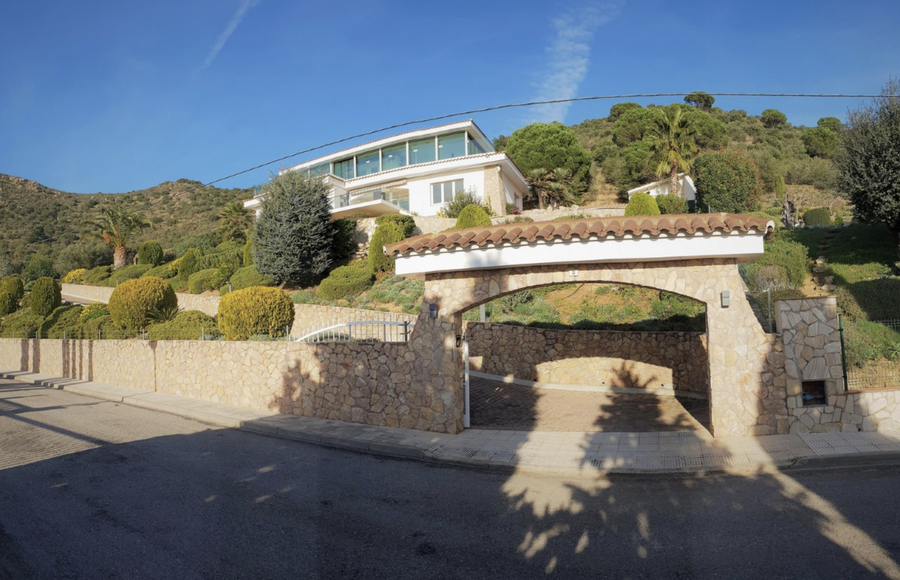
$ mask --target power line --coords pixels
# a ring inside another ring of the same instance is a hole
[[[301,155],[363,137],[416,124],[431,122],[456,117],[507,109],[543,105],[602,100],[637,98],[676,97],[686,95],[691,93],[653,93],[649,94],[629,94],[580,97],[506,104],[435,116],[396,124],[354,135],[306,149],[251,167],[209,182],[203,185],[208,186]],[[875,98],[883,96],[879,94],[814,94],[792,93],[706,93],[718,97],[761,97],[794,98]]]

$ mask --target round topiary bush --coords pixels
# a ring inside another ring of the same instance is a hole
[[[804,213],[803,218],[804,225],[808,227],[827,226],[832,224],[832,220],[830,212],[828,208],[823,207],[812,209]]]
[[[114,324],[119,328],[125,330],[134,330],[143,328],[149,312],[154,308],[158,310],[177,307],[177,298],[171,286],[166,280],[156,277],[147,277],[125,281],[119,285],[113,292],[109,300],[108,308]]]
[[[207,290],[216,289],[222,284],[216,282],[218,275],[218,268],[210,268],[193,273],[188,279],[188,292],[192,294],[199,294]]]
[[[648,216],[661,214],[659,207],[653,197],[646,193],[641,192],[633,194],[625,209],[625,216]]]
[[[257,286],[274,286],[274,280],[270,277],[263,274],[259,273],[255,267],[251,265],[236,270],[230,277],[232,285],[232,290],[237,290]]]
[[[200,311],[194,310],[187,310],[179,313],[173,320],[149,326],[147,335],[149,340],[199,340],[213,337],[219,332],[215,319]]]
[[[394,260],[385,254],[383,250],[384,246],[400,241],[404,238],[401,226],[394,222],[385,222],[377,227],[370,241],[368,255],[369,264],[373,272],[393,271],[394,267]]]
[[[39,316],[44,317],[48,316],[54,310],[61,305],[61,285],[56,279],[48,277],[43,277],[36,280],[32,288],[29,305],[33,313]]]
[[[493,225],[490,218],[484,208],[478,205],[467,205],[460,213],[455,224],[454,228],[457,229],[475,227],[484,227]]]
[[[178,277],[184,280],[186,280],[194,273],[200,269],[198,263],[202,255],[201,251],[196,248],[190,248],[178,261],[177,269],[178,271]]]
[[[150,240],[142,243],[139,248],[138,253],[138,264],[148,264],[152,266],[158,266],[164,262],[164,252],[162,246],[156,241]]]
[[[689,209],[687,201],[679,195],[666,194],[657,196],[655,200],[661,214],[684,214],[688,213]]]
[[[328,300],[335,300],[360,294],[373,285],[374,275],[366,263],[362,265],[349,265],[336,268],[320,284],[318,290],[318,297]]]
[[[227,340],[247,340],[250,336],[263,334],[281,336],[292,326],[294,315],[293,305],[287,295],[277,288],[265,287],[251,287],[229,293],[221,298],[218,310],[218,328]]]
[[[17,276],[7,276],[0,279],[0,317],[5,316],[15,311],[18,307],[19,302],[25,294],[24,284],[21,278]]]

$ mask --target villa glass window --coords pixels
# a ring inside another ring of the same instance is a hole
[[[334,169],[333,171],[334,175],[343,179],[350,179],[354,177],[354,162],[353,158],[343,160],[334,162]]]
[[[477,141],[473,139],[470,134],[468,142],[468,154],[473,155],[485,153],[485,148]]]
[[[359,177],[376,173],[380,171],[379,164],[379,151],[375,150],[361,153],[357,155],[356,172],[356,176]]]
[[[322,176],[330,173],[330,162],[325,162],[310,167],[308,171],[310,176],[315,177]]]
[[[409,142],[409,150],[410,164],[420,164],[435,161],[435,140],[433,137]]]
[[[464,186],[464,179],[460,179],[456,180],[432,184],[432,204],[436,205],[445,203],[451,201],[456,193],[463,192]]]
[[[438,138],[438,158],[442,160],[465,156],[466,152],[465,141],[465,133],[461,132],[447,135],[443,135]]]
[[[406,144],[405,142],[398,145],[382,149],[382,171],[385,171],[406,166]]]

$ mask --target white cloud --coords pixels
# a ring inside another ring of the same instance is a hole
[[[201,70],[209,67],[222,49],[227,41],[243,20],[250,8],[258,4],[260,0],[242,0],[239,7],[213,45],[204,62],[200,69]]]
[[[552,41],[546,50],[547,58],[540,74],[541,80],[534,100],[545,101],[577,97],[579,88],[587,73],[590,64],[591,46],[596,30],[616,17],[619,9],[615,3],[600,3],[594,2],[572,8],[551,22],[555,32]],[[531,118],[529,122],[541,122],[564,121],[571,103],[556,103],[532,107],[529,111]]]

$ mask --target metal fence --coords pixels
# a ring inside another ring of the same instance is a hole
[[[410,333],[413,327],[413,323],[408,321],[356,321],[337,324],[307,333],[296,340],[300,342],[310,342],[314,343],[329,342],[408,342]]]
[[[890,341],[890,332],[881,337],[878,352],[872,354],[873,359],[856,364],[847,364],[846,357],[847,344],[854,340],[853,335],[845,337],[843,324],[841,324],[841,334],[844,345],[844,360],[847,390],[854,390],[878,388],[895,388],[900,387],[900,337],[894,342]],[[878,324],[900,336],[900,319],[871,321],[871,324]]]

